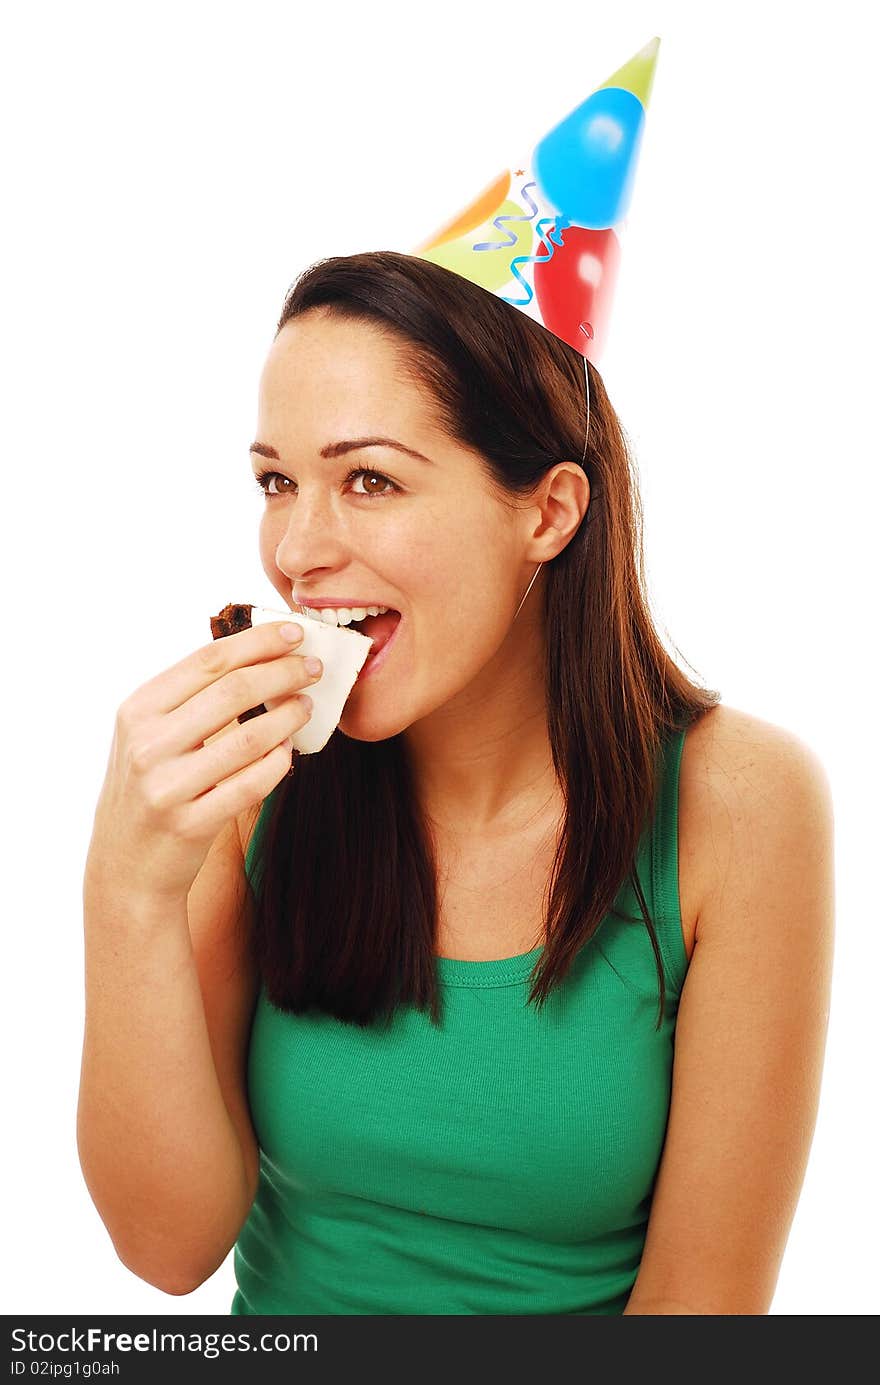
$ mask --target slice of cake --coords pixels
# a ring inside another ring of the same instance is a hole
[[[322,660],[323,672],[319,680],[303,689],[314,700],[311,718],[292,737],[295,749],[304,754],[317,752],[323,748],[338,725],[344,705],[373,645],[371,638],[347,627],[328,624],[289,610],[280,611],[242,603],[230,603],[209,621],[214,639],[228,636],[262,623],[292,621],[300,625],[304,632],[302,641],[291,650],[298,655],[315,655]],[[264,703],[239,715],[240,723],[269,710]]]

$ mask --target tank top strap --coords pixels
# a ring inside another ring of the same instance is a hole
[[[256,895],[258,889],[257,870],[255,863],[255,856],[264,836],[273,801],[281,785],[276,785],[263,801],[249,842],[245,857],[245,875],[252,889]]]
[[[650,888],[653,919],[669,985],[676,995],[680,993],[688,968],[688,961],[684,941],[680,906],[679,881],[678,818],[680,765],[687,728],[676,728],[665,737],[660,748],[661,772],[655,811],[650,834]]]

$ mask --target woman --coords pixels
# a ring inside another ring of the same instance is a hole
[[[296,696],[314,680],[275,624],[210,643],[136,691],[121,707],[85,878],[87,1012],[78,1129],[83,1172],[119,1255],[135,1273],[173,1294],[191,1292],[235,1249],[235,1313],[762,1314],[768,1311],[807,1159],[817,1108],[829,995],[832,942],[832,820],[828,782],[813,753],[791,734],[722,705],[675,666],[653,628],[643,587],[637,497],[621,429],[593,368],[585,455],[584,361],[569,345],[464,279],[417,258],[386,252],[321,261],[291,288],[261,380],[253,464],[266,499],[259,546],[265,572],[291,610],[381,604],[401,617],[381,664],[356,683],[327,748],[291,764],[286,739],[309,715]],[[240,725],[236,715],[263,701],[271,710]]]

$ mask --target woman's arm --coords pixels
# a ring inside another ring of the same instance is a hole
[[[707,740],[702,767],[711,881],[698,920],[695,948],[682,994],[677,1024],[671,1110],[641,1265],[625,1314],[755,1315],[768,1313],[806,1168],[817,1114],[830,1000],[834,921],[833,814],[830,788],[823,768],[811,750],[787,732],[738,713],[738,732]]]
[[[123,881],[106,882],[87,872],[84,888],[86,975],[86,1018],[77,1124],[79,1157],[87,1186],[121,1260],[135,1274],[170,1294],[189,1293],[222,1263],[248,1213],[257,1185],[259,1154],[248,1111],[245,1089],[245,1055],[257,981],[237,922],[245,891],[241,838],[233,820],[214,842],[188,895],[175,904],[156,904],[129,894]]]

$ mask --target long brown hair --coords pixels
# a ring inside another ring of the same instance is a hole
[[[720,702],[720,693],[693,684],[666,651],[654,627],[646,597],[638,484],[625,437],[597,371],[589,365],[590,421],[585,465],[591,501],[580,527],[557,557],[545,564],[546,697],[553,762],[566,807],[553,868],[546,917],[546,942],[531,976],[529,1002],[541,1007],[609,911],[629,876],[648,929],[658,974],[660,1027],[665,1005],[664,973],[657,937],[634,865],[640,838],[655,809],[663,741]],[[435,959],[437,902],[432,834],[421,812],[402,733],[378,742],[357,742],[337,730],[320,754],[295,757],[294,769],[268,796],[253,853],[254,927],[252,942],[267,996],[276,1007],[300,1014],[314,1008],[359,1026],[390,1021],[399,1005],[413,1005],[441,1022]],[[416,257],[385,251],[325,259],[309,267],[289,289],[277,328],[312,308],[378,326],[400,345],[403,368],[433,398],[440,426],[452,439],[478,452],[493,493],[507,504],[529,495],[554,463],[582,458],[586,405],[583,357],[549,331],[469,280]]]

